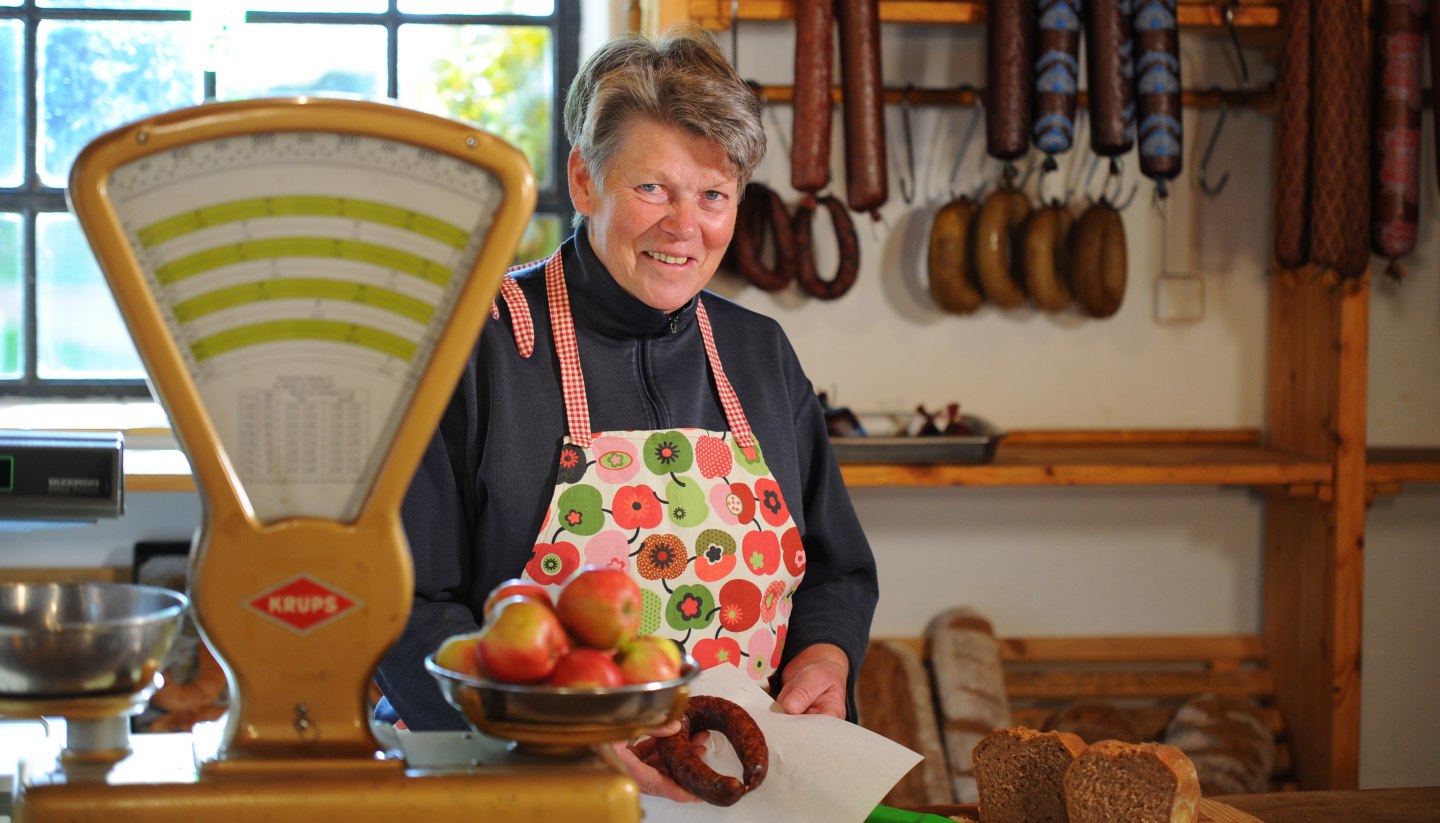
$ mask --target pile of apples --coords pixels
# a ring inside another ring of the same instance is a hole
[[[655,636],[636,636],[642,616],[642,592],[626,572],[615,568],[584,567],[563,587],[553,602],[545,587],[513,578],[492,589],[484,604],[485,620],[480,632],[449,638],[436,654],[435,662],[444,669],[505,683],[571,687],[612,687],[677,679],[683,659],[675,641]]]

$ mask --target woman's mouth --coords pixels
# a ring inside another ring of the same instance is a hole
[[[672,256],[659,252],[647,251],[645,254],[655,260],[671,265],[681,265],[689,261],[689,257],[678,257]]]

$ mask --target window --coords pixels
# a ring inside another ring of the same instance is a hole
[[[512,142],[529,157],[539,188],[539,206],[516,258],[536,259],[555,247],[565,235],[571,208],[563,186],[567,146],[561,122],[561,95],[578,69],[579,0],[21,0],[0,0],[0,396],[145,396],[144,370],[80,228],[67,209],[64,191],[71,163],[87,141],[113,128],[156,113],[205,101],[331,93],[393,98],[405,105],[473,123]]]

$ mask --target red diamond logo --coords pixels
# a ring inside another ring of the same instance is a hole
[[[303,575],[292,579],[256,597],[248,605],[260,613],[285,625],[300,633],[305,633],[320,625],[338,617],[358,606],[358,602],[338,590],[327,586],[307,576]]]

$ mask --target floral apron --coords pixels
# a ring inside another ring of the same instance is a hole
[[[768,678],[779,665],[794,593],[805,571],[805,554],[800,535],[719,360],[704,303],[698,300],[695,314],[730,431],[678,430],[591,432],[587,400],[560,252],[546,262],[546,281],[569,429],[560,452],[556,489],[523,577],[550,588],[553,596],[582,565],[611,566],[627,570],[643,590],[643,616],[639,634],[672,637],[705,668],[723,663],[745,668],[756,681]],[[515,332],[523,352],[527,332],[534,341],[527,308]],[[513,310],[518,287],[510,278],[502,291]]]

